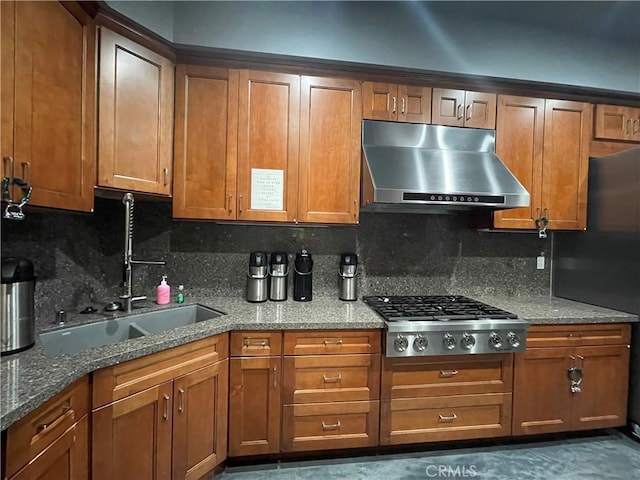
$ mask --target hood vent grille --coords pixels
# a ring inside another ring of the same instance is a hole
[[[495,132],[490,130],[363,120],[363,165],[361,210],[366,211],[378,211],[432,213],[483,208],[491,210],[529,206],[531,196],[495,154]]]

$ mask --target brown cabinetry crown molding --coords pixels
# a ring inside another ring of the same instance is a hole
[[[640,94],[636,93],[570,85],[477,75],[460,74],[412,68],[389,67],[389,66],[256,52],[245,51],[179,44],[171,42],[109,7],[104,1],[80,1],[83,8],[95,18],[97,24],[105,26],[178,63],[259,70],[272,70],[277,67],[279,72],[307,75],[344,77],[370,81],[452,88],[505,94],[618,105],[640,106]]]

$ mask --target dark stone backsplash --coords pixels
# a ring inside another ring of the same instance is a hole
[[[166,273],[171,286],[184,284],[187,293],[204,293],[222,295],[244,295],[249,251],[288,251],[291,263],[300,248],[308,248],[314,259],[314,296],[337,295],[338,262],[341,253],[351,251],[359,255],[359,294],[444,293],[474,295],[548,295],[550,288],[549,264],[544,270],[535,270],[536,256],[543,252],[550,259],[550,240],[539,240],[535,234],[479,231],[469,226],[470,219],[463,215],[423,215],[362,213],[359,226],[299,226],[220,224],[212,222],[180,221],[171,219],[171,203],[135,200],[134,258],[146,260],[167,260],[167,267],[135,265],[134,270],[134,293],[155,299],[154,288]],[[77,214],[45,210],[29,211],[23,222],[2,220],[2,255],[26,256],[34,262],[37,275],[36,306],[38,316],[53,319],[57,309],[77,310],[89,305],[113,300],[120,293],[124,242],[124,207],[120,201],[96,198],[94,214]]]

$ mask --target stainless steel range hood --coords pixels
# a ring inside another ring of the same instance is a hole
[[[361,200],[361,211],[432,213],[483,208],[492,210],[528,206],[531,196],[495,154],[495,132],[490,130],[365,120],[363,124],[363,158]]]

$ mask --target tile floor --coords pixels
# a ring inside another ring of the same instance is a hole
[[[215,480],[320,480],[325,479],[372,480],[463,479],[498,480],[640,480],[640,443],[629,438],[614,429],[585,436],[515,444],[501,443],[470,448],[451,448],[411,453],[379,455],[363,457],[297,462],[284,462],[261,465],[228,467]]]

